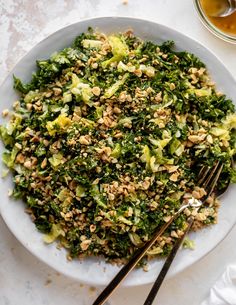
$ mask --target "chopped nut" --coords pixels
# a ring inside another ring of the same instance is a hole
[[[79,140],[80,144],[85,145],[90,145],[91,143],[91,137],[88,135],[84,135],[86,136],[80,136]]]
[[[31,164],[33,168],[37,163],[38,162],[37,158],[33,157],[31,157]]]
[[[207,135],[207,138],[206,136],[207,141],[211,144],[213,144],[213,137],[211,135]]]
[[[113,112],[117,114],[121,113],[121,112],[120,108],[116,107],[114,107],[113,111],[115,111]]]
[[[178,233],[177,235],[176,231],[172,230],[174,231],[171,231],[171,237],[178,238]]]
[[[49,145],[49,141],[45,139],[43,140],[43,144],[47,147]]]
[[[91,243],[92,241],[89,239],[87,239],[83,241],[80,243],[80,246],[83,251],[86,251]]]
[[[15,147],[20,150],[22,149],[22,145],[19,143],[15,143]]]
[[[172,174],[169,179],[174,182],[176,182],[178,180],[179,174],[180,173],[176,172]]]
[[[117,138],[121,138],[123,135],[123,133],[121,132],[119,132],[115,134],[114,137]]]
[[[204,189],[202,188],[196,187],[194,191],[192,192],[192,196],[197,199],[199,199],[203,197],[205,194],[206,196],[206,193]]]
[[[146,190],[150,187],[150,181],[146,180],[142,182],[142,187],[145,191]]]
[[[24,167],[28,168],[26,169],[31,169],[32,168],[32,164],[30,160],[28,160],[24,162]]]
[[[101,92],[101,89],[98,87],[94,87],[92,88],[92,92],[95,96],[99,96]]]
[[[142,75],[142,71],[140,69],[136,69],[134,72],[135,75],[139,77],[143,76]]]
[[[44,159],[41,164],[41,168],[44,169],[46,167],[47,163],[47,158],[44,158]]]
[[[9,110],[8,109],[4,109],[2,112],[2,116],[4,117],[8,116],[9,112]]]
[[[26,106],[27,110],[30,111],[31,111],[33,106],[32,103],[27,103]]]
[[[170,221],[171,217],[172,216],[166,216],[164,217],[163,218],[163,219],[166,223]]]
[[[204,213],[199,213],[195,216],[196,220],[201,221],[207,220],[205,219],[207,218],[206,215]]]
[[[18,155],[16,157],[16,162],[22,164],[25,162],[25,157],[22,153],[18,153]]]
[[[59,96],[62,92],[62,89],[60,88],[55,87],[54,89],[53,87],[53,91],[55,96]]]
[[[46,91],[45,97],[48,98],[52,96],[52,91],[48,91],[47,93]]]
[[[109,193],[108,196],[109,200],[113,201],[115,199],[115,195],[111,193]]]
[[[91,65],[93,69],[97,69],[98,67],[98,63],[94,62],[96,63],[94,63]]]
[[[189,141],[191,141],[193,143],[197,144],[201,142],[206,138],[206,134],[203,134],[199,135],[192,135],[188,136]]]
[[[94,232],[96,229],[96,225],[92,224],[91,226],[90,224],[90,232]]]

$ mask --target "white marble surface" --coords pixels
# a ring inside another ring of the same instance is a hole
[[[43,38],[64,26],[82,19],[97,16],[133,16],[155,21],[172,27],[198,40],[213,51],[221,59],[236,79],[236,45],[231,45],[217,39],[204,28],[198,19],[191,0],[129,0],[126,5],[120,0],[34,0],[0,0],[0,83],[7,73],[22,56]],[[73,305],[90,305],[98,292],[95,288],[81,285],[57,273],[36,259],[22,247],[10,232],[0,217],[0,305],[56,305],[68,304]],[[159,292],[158,299],[154,304],[173,305],[199,305],[208,293],[211,286],[229,263],[236,263],[236,226],[227,237],[206,257],[175,277],[166,281]],[[110,300],[111,305],[142,304],[150,286],[135,288],[120,288]]]

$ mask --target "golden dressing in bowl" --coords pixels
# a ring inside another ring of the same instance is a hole
[[[227,1],[223,0],[200,0],[200,2],[202,9],[207,17],[214,26],[215,26],[220,30],[226,33],[236,35],[236,12],[226,17],[212,17],[215,15],[220,12],[223,12],[228,5],[227,6]]]

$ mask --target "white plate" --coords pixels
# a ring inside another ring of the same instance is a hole
[[[88,27],[91,26],[107,33],[123,31],[132,28],[135,34],[145,40],[151,40],[157,43],[161,43],[166,40],[175,40],[177,50],[186,50],[195,54],[205,63],[219,89],[236,101],[236,85],[234,79],[224,66],[212,53],[199,43],[174,30],[162,25],[143,20],[123,17],[104,17],[79,22],[58,31],[44,40],[36,46],[18,63],[2,85],[0,89],[0,95],[1,99],[0,110],[10,107],[17,98],[17,96],[13,89],[12,75],[14,74],[19,77],[24,81],[29,81],[32,73],[35,69],[35,61],[38,59],[43,59],[47,58],[54,52],[70,45],[76,36],[81,33],[87,31]],[[77,260],[71,262],[67,262],[65,249],[60,251],[56,249],[55,244],[49,245],[45,245],[42,240],[42,235],[36,229],[30,218],[24,211],[24,204],[20,201],[15,201],[8,197],[8,189],[12,188],[12,181],[11,177],[7,177],[1,182],[0,187],[1,198],[0,205],[0,211],[2,216],[9,228],[19,241],[32,253],[40,259],[58,271],[77,280],[94,285],[106,285],[118,271],[119,267],[106,264],[103,260],[93,259],[87,259],[81,262]],[[192,233],[190,238],[195,240],[196,250],[183,250],[178,254],[168,275],[172,276],[188,267],[201,258],[214,248],[228,233],[234,224],[236,219],[236,209],[235,205],[236,187],[232,185],[222,199],[222,206],[219,212],[219,223],[196,233]],[[132,286],[146,284],[154,281],[158,272],[163,264],[163,260],[154,260],[150,262],[150,268],[149,272],[145,272],[141,269],[133,271],[126,280],[123,285]],[[0,149],[2,154],[3,146],[1,142]],[[0,164],[0,172],[4,166]],[[3,120],[1,117],[1,124]]]

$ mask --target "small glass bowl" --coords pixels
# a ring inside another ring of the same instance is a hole
[[[193,0],[196,9],[200,18],[200,19],[207,29],[214,34],[214,35],[223,40],[231,43],[236,44],[236,35],[226,33],[217,28],[208,18],[204,11],[203,10],[201,5],[200,0]]]

